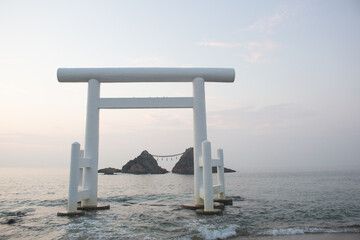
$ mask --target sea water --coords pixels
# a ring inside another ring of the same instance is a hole
[[[286,235],[296,234],[345,232],[360,233],[360,171],[318,172],[247,173],[225,173],[227,196],[233,199],[233,206],[227,206],[222,216],[197,216],[194,211],[180,208],[181,204],[193,202],[193,176],[173,174],[155,175],[133,175],[129,174],[107,175],[99,175],[99,205],[111,204],[110,210],[87,212],[85,216],[73,217],[57,217],[56,212],[66,212],[69,173],[67,169],[0,169],[0,239],[200,239],[224,239],[234,237]]]

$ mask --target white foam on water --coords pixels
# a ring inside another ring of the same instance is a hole
[[[108,239],[114,237],[132,238],[130,233],[125,229],[120,227],[112,226],[102,219],[103,220],[96,220],[84,218],[83,217],[82,221],[67,224],[62,226],[58,228],[58,231],[62,231],[66,232],[67,237],[71,239],[76,239],[81,238],[87,239],[96,236],[97,239]],[[113,230],[116,229],[116,232]]]
[[[207,240],[218,239],[223,239],[227,238],[231,236],[235,236],[236,235],[236,231],[235,231],[237,226],[235,225],[230,225],[224,228],[219,228],[213,225],[206,225],[199,227],[198,230],[201,234],[203,238]]]
[[[286,229],[274,229],[266,231],[260,234],[263,235],[269,235],[273,236],[284,235],[290,235],[303,234],[305,233],[304,229],[293,228],[290,228]]]
[[[278,236],[285,235],[295,235],[309,233],[355,233],[359,232],[359,229],[350,229],[346,228],[342,229],[334,229],[314,228],[288,228],[286,229],[274,229],[263,232],[258,235],[262,235]]]
[[[191,240],[191,237],[187,237],[183,236],[185,237],[174,238],[177,240]]]

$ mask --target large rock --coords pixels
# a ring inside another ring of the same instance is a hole
[[[194,157],[193,159],[194,153],[192,146],[191,148],[186,149],[186,150],[179,160],[175,165],[172,170],[172,173],[186,174],[190,174],[188,175],[194,174]]]
[[[109,168],[100,169],[99,168],[98,173],[104,173],[106,175],[114,175],[116,173],[120,173],[121,171],[121,169],[111,168],[113,167],[107,167]]]
[[[193,156],[194,156],[193,148],[191,147],[192,148],[188,148],[180,158],[178,162],[177,162],[172,170],[173,173],[186,174],[194,174],[194,160]],[[225,173],[230,172],[235,172],[237,171],[228,168],[224,168],[224,171]],[[217,172],[217,167],[212,167],[212,172],[215,173]]]
[[[168,172],[167,170],[160,167],[154,157],[146,151],[143,151],[140,155],[133,160],[131,160],[126,164],[122,167],[122,173],[143,174],[149,174],[147,173],[154,174],[163,174]]]

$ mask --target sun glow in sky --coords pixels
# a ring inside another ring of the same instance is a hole
[[[311,170],[360,169],[360,2],[356,0],[332,1],[325,0],[315,1],[156,1],[5,1],[0,1],[0,110],[0,167],[68,167],[70,162],[70,144],[76,140],[84,145],[87,85],[83,83],[59,83],[55,75],[58,67],[230,67],[236,70],[235,83],[206,83],[208,137],[214,148],[223,147],[226,166],[239,170]],[[192,111],[188,109],[170,109],[166,110],[100,110],[100,167],[120,167],[146,149],[151,153],[159,155],[178,153],[193,145]],[[102,97],[192,96],[192,87],[190,83],[149,84],[130,83],[126,84],[102,84]]]

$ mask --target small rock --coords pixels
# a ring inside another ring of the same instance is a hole
[[[224,173],[237,172],[235,170],[227,168],[224,167]],[[217,167],[212,167],[212,173],[217,173]]]
[[[12,224],[16,223],[16,220],[14,219],[8,219],[6,223],[8,224]]]
[[[98,173],[104,173],[106,175],[114,175],[115,173],[119,173],[122,171],[119,169],[108,167],[109,168],[100,169],[99,168]]]

